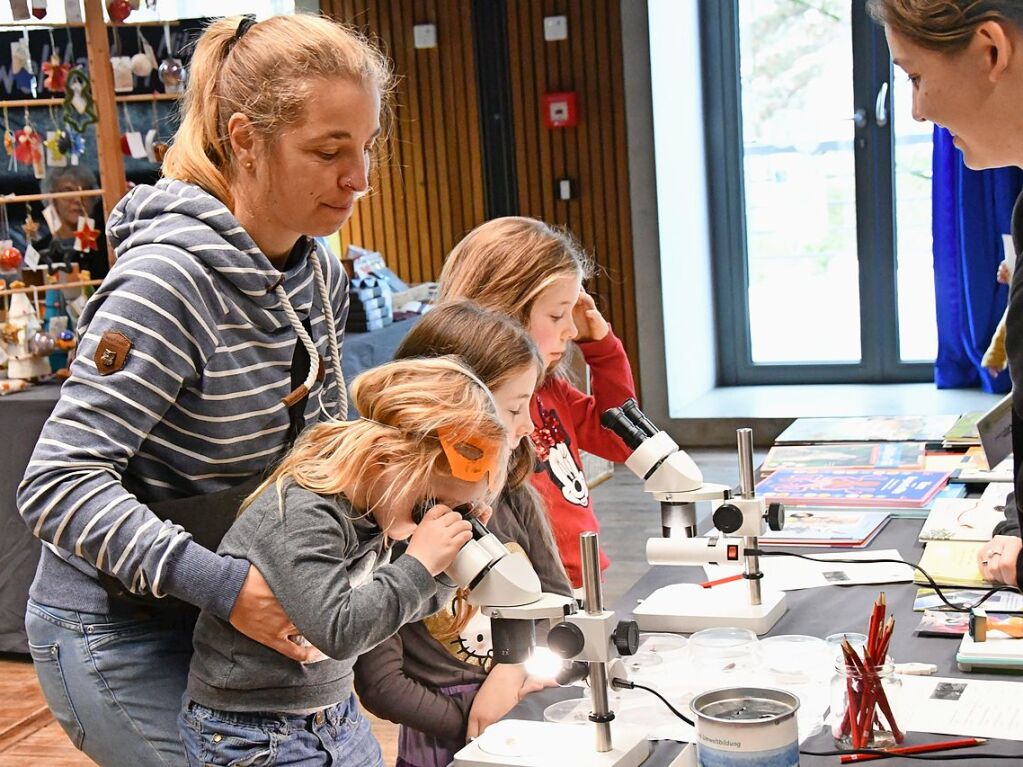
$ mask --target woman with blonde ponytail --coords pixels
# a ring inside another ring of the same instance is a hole
[[[322,652],[317,662],[302,665],[250,640],[215,612],[203,610],[196,626],[188,686],[179,721],[189,767],[216,764],[382,765],[380,750],[352,692],[352,668],[358,655],[392,636],[402,625],[433,613],[452,593],[435,580],[472,536],[469,522],[453,508],[472,502],[477,513],[490,514],[487,504],[503,486],[508,459],[508,438],[493,395],[475,375],[453,358],[393,362],[358,376],[351,391],[362,418],[355,421],[324,423],[309,428],[262,486],[245,502],[242,513],[221,544],[219,553],[248,560],[263,574],[306,644]],[[391,542],[409,540],[403,553],[392,557]]]
[[[110,212],[107,230],[118,260],[81,315],[79,352],[56,408],[44,429],[18,494],[19,510],[44,546],[25,621],[40,682],[50,708],[74,743],[100,765],[182,765],[186,759],[175,722],[187,679],[197,609],[228,622],[250,641],[290,663],[308,661],[315,651],[289,640],[296,629],[258,568],[244,558],[215,552],[242,502],[309,423],[348,412],[340,358],[348,303],[346,278],[338,262],[312,239],[338,231],[367,190],[371,158],[392,83],[389,63],[361,34],[322,17],[294,16],[221,18],[210,24],[194,47],[181,127],[165,160],[164,178],[153,186],[137,186]]]

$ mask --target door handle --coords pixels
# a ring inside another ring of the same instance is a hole
[[[875,103],[875,121],[878,127],[885,127],[888,123],[888,110],[887,101],[889,86],[888,82],[884,81],[880,86]]]

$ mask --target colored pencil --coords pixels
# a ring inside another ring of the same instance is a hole
[[[702,588],[710,588],[719,585],[740,580],[744,577],[742,573],[737,574],[719,579],[703,582],[700,584]]]
[[[965,738],[954,740],[884,749],[886,754],[895,755],[923,753],[970,747],[983,744],[986,739],[978,738]],[[840,757],[840,763],[845,764],[887,758],[885,755],[875,754],[853,754]]]

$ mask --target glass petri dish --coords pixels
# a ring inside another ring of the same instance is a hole
[[[759,650],[765,670],[780,684],[810,684],[816,682],[826,683],[833,672],[833,656],[832,649],[825,640],[816,637],[804,635],[780,635],[760,640]]]
[[[688,649],[693,667],[709,673],[745,670],[756,662],[758,641],[756,634],[750,630],[733,627],[720,627],[700,630],[689,637]]]
[[[687,639],[681,635],[669,633],[650,632],[652,633],[640,633],[639,652],[652,652],[662,655],[683,650],[688,644]]]

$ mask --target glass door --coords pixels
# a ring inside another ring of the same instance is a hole
[[[709,82],[709,111],[735,123],[734,149],[726,139],[711,145],[711,168],[734,168],[742,183],[733,187],[711,183],[715,232],[734,245],[724,257],[739,260],[717,271],[719,293],[728,305],[718,310],[723,383],[782,383],[929,380],[936,349],[930,215],[930,127],[911,120],[906,82],[893,83],[890,59],[882,30],[866,16],[865,0],[728,0],[705,12],[705,43],[722,46],[725,68]],[[734,281],[729,290],[720,277]]]

